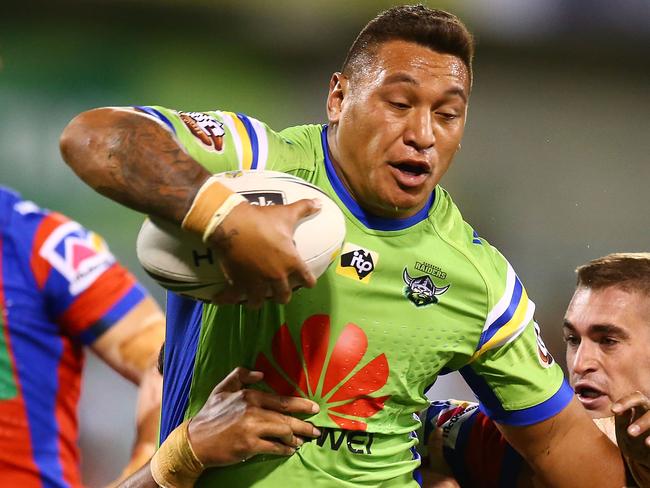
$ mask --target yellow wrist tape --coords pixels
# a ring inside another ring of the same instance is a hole
[[[190,443],[188,433],[189,420],[188,419],[171,432],[150,461],[150,468],[153,479],[160,486],[164,488],[192,488],[194,484],[205,468],[194,452]]]
[[[231,205],[226,213],[222,211],[222,206],[235,194],[239,204],[246,199],[224,185],[213,176],[206,180],[196,195],[189,210],[182,221],[181,226],[183,229],[200,234],[206,241],[235,205]],[[216,213],[221,215],[219,222],[215,225],[211,225]],[[207,234],[206,230],[210,226],[211,232]]]
[[[216,230],[226,217],[234,208],[234,207],[243,202],[247,201],[245,197],[237,193],[234,193],[227,197],[227,198],[224,202],[215,212],[206,226],[202,236],[203,242],[207,242],[210,237]]]

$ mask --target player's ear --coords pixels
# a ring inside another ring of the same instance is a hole
[[[327,109],[328,119],[330,123],[336,123],[339,119],[344,99],[347,92],[349,79],[346,76],[339,72],[334,72],[330,81],[327,102]]]

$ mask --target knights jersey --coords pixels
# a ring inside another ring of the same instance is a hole
[[[144,292],[131,275],[117,263],[103,240],[96,234],[60,214],[41,209],[7,188],[0,187],[0,486],[30,488],[47,486],[56,488],[81,487],[77,441],[77,410],[83,361],[82,346],[91,344],[144,298]]]
[[[259,487],[314,486],[356,487],[361,486],[417,486],[419,458],[414,448],[419,420],[415,414],[429,404],[425,392],[440,374],[458,370],[481,401],[481,409],[497,421],[521,426],[545,419],[564,409],[572,394],[559,368],[545,350],[532,316],[534,307],[515,272],[502,255],[465,223],[447,192],[438,185],[423,210],[406,219],[387,219],[367,214],[349,194],[338,177],[329,156],[326,125],[304,125],[276,132],[249,116],[227,112],[179,112],[159,107],[135,108],[168,129],[190,156],[214,173],[247,169],[283,171],[316,184],[339,205],[346,217],[347,235],[340,255],[312,289],[299,289],[288,305],[267,303],[259,311],[240,306],[214,306],[169,294],[161,440],[184,419],[193,416],[201,408],[215,384],[237,365],[264,371],[264,390],[309,398],[320,404],[321,412],[307,419],[322,431],[321,437],[305,444],[291,457],[258,456],[242,464],[205,472],[197,486]]]

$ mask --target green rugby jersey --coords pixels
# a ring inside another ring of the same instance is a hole
[[[341,254],[312,289],[297,290],[288,306],[267,303],[260,311],[239,306],[214,306],[169,294],[161,440],[184,419],[196,414],[215,385],[237,365],[264,371],[263,390],[309,398],[319,403],[322,411],[307,419],[322,430],[321,437],[305,444],[291,457],[258,456],[235,466],[211,470],[202,475],[198,486],[256,487],[317,486],[417,486],[419,459],[414,447],[417,441],[413,433],[421,424],[414,414],[429,405],[425,393],[440,374],[458,370],[476,394],[485,413],[498,422],[521,425],[539,422],[562,410],[573,394],[544,346],[533,318],[534,306],[511,266],[497,250],[481,239],[463,219],[447,192],[438,185],[429,202],[417,215],[406,219],[384,219],[367,214],[351,197],[338,178],[328,154],[326,127],[318,125],[297,126],[277,133],[246,115],[225,112],[183,113],[159,107],[137,107],[169,129],[189,154],[213,172],[242,169],[267,169],[291,173],[317,185],[339,204],[346,217],[347,235]]]

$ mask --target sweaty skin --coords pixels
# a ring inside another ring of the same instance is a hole
[[[612,415],[611,406],[617,400],[638,389],[646,396],[650,396],[650,356],[647,351],[650,340],[650,300],[640,292],[630,292],[614,287],[595,290],[581,287],[575,293],[567,310],[564,323],[564,339],[566,343],[566,359],[570,374],[570,382],[583,406],[593,418],[608,417]]]
[[[459,146],[464,130],[470,86],[467,68],[457,57],[432,51],[425,47],[405,41],[390,41],[381,45],[366,68],[350,77],[337,72],[332,76],[327,104],[330,127],[328,141],[335,167],[345,186],[361,205],[375,215],[402,218],[414,215],[427,203],[434,188],[448,169]]]

